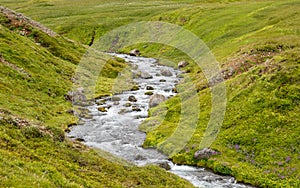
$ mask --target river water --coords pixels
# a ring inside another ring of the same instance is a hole
[[[145,149],[141,147],[145,139],[145,133],[139,131],[138,126],[144,121],[148,114],[150,95],[145,95],[146,92],[152,92],[155,94],[161,94],[168,98],[176,95],[171,91],[180,80],[179,75],[180,71],[172,68],[159,65],[156,59],[130,56],[122,54],[111,54],[124,59],[129,63],[133,70],[135,76],[134,80],[138,85],[140,89],[133,91],[128,91],[117,94],[112,97],[107,97],[98,100],[96,104],[86,107],[89,111],[92,118],[82,119],[82,125],[74,126],[68,134],[69,137],[83,139],[85,144],[89,146],[101,149],[126,160],[134,164],[141,166],[149,164],[166,164],[171,168],[169,171],[191,182],[195,187],[209,187],[207,188],[225,187],[240,188],[249,186],[237,183],[233,177],[223,176],[217,175],[202,168],[182,165],[175,165],[169,160],[167,156],[154,149]],[[162,69],[168,69],[173,75],[164,76],[160,74]],[[101,109],[99,112],[99,106]]]

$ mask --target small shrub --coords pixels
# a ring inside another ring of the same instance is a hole
[[[27,127],[22,127],[21,131],[24,136],[29,139],[30,138],[39,138],[43,137],[43,133],[36,127],[31,126]]]
[[[219,173],[223,175],[230,175],[232,174],[232,170],[228,167],[222,164],[216,164],[213,168],[213,170],[215,173]]]

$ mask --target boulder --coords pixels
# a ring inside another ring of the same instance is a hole
[[[135,85],[131,88],[131,91],[134,91],[139,90],[139,86]]]
[[[170,72],[169,68],[165,68],[167,67],[163,68],[162,68],[160,73],[162,74],[160,75],[167,76],[172,76],[173,75],[171,71]]]
[[[136,154],[135,160],[140,160],[138,161],[145,160],[147,159],[143,156],[139,154],[137,156]]]
[[[117,113],[120,114],[124,114],[130,112],[132,110],[126,109],[122,109]]]
[[[125,103],[124,106],[126,107],[130,107],[131,105],[131,103]]]
[[[189,63],[185,61],[182,61],[178,63],[178,67],[179,69],[187,66],[188,64],[189,66]]]
[[[138,49],[134,49],[130,51],[129,55],[132,56],[139,56],[140,55],[140,51]]]
[[[116,96],[112,96],[111,101],[120,101],[121,99],[121,98]]]
[[[128,97],[128,100],[131,102],[136,102],[138,100],[135,98],[136,97],[132,95]]]
[[[146,90],[153,90],[155,89],[151,86],[146,86]]]
[[[197,159],[207,159],[211,157],[212,155],[216,155],[220,154],[220,153],[209,148],[206,148],[199,150],[194,153],[194,158]]]
[[[84,142],[85,140],[82,138],[76,138],[75,140],[80,142]]]
[[[153,95],[153,92],[149,91],[144,93],[146,95]]]
[[[158,105],[162,102],[166,100],[165,96],[160,94],[155,94],[151,96],[149,101],[149,105],[150,109],[152,107],[154,107]]]
[[[107,109],[104,107],[98,107],[98,111],[103,112],[107,112]]]
[[[172,92],[174,93],[178,93],[177,89],[176,88],[172,88]]]
[[[159,167],[164,168],[166,170],[170,170],[171,168],[171,167],[168,161],[160,161],[156,163]]]
[[[146,79],[150,79],[154,77],[147,72],[142,72],[141,74],[141,78]]]
[[[132,111],[137,111],[138,112],[142,110],[137,106],[132,106]]]

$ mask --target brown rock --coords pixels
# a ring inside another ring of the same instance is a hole
[[[106,108],[104,107],[98,107],[98,110],[101,112],[107,112]]]
[[[129,54],[131,55],[129,56],[139,56],[140,55],[140,51],[138,49],[134,49],[132,50],[131,50]]]
[[[162,74],[160,75],[167,76],[172,76],[173,75],[171,71],[167,68],[163,68],[160,73]]]
[[[152,107],[154,107],[158,105],[162,102],[166,100],[165,96],[160,94],[155,94],[150,97],[149,105],[150,109]]]
[[[132,95],[128,97],[128,100],[131,102],[136,102],[138,100],[135,98],[136,97]]]
[[[187,66],[188,64],[189,66],[189,63],[185,61],[182,61],[178,63],[178,67],[179,69]]]

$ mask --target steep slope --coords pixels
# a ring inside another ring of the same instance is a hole
[[[1,7],[0,20],[0,118],[0,187],[100,187],[107,186],[111,187],[131,186],[144,187],[148,185],[164,186],[173,185],[190,187],[190,184],[169,173],[155,166],[140,168],[128,165],[124,166],[110,161],[99,156],[99,154],[113,158],[101,151],[92,150],[84,146],[79,142],[66,139],[64,131],[69,124],[74,124],[76,120],[72,113],[71,103],[66,100],[64,96],[71,89],[73,76],[76,66],[79,62],[82,55],[86,50],[83,46],[70,41],[46,29],[41,25],[21,15]],[[98,94],[108,94],[115,75],[126,66],[123,61],[111,59],[107,64],[102,75],[105,84],[99,89]]]

